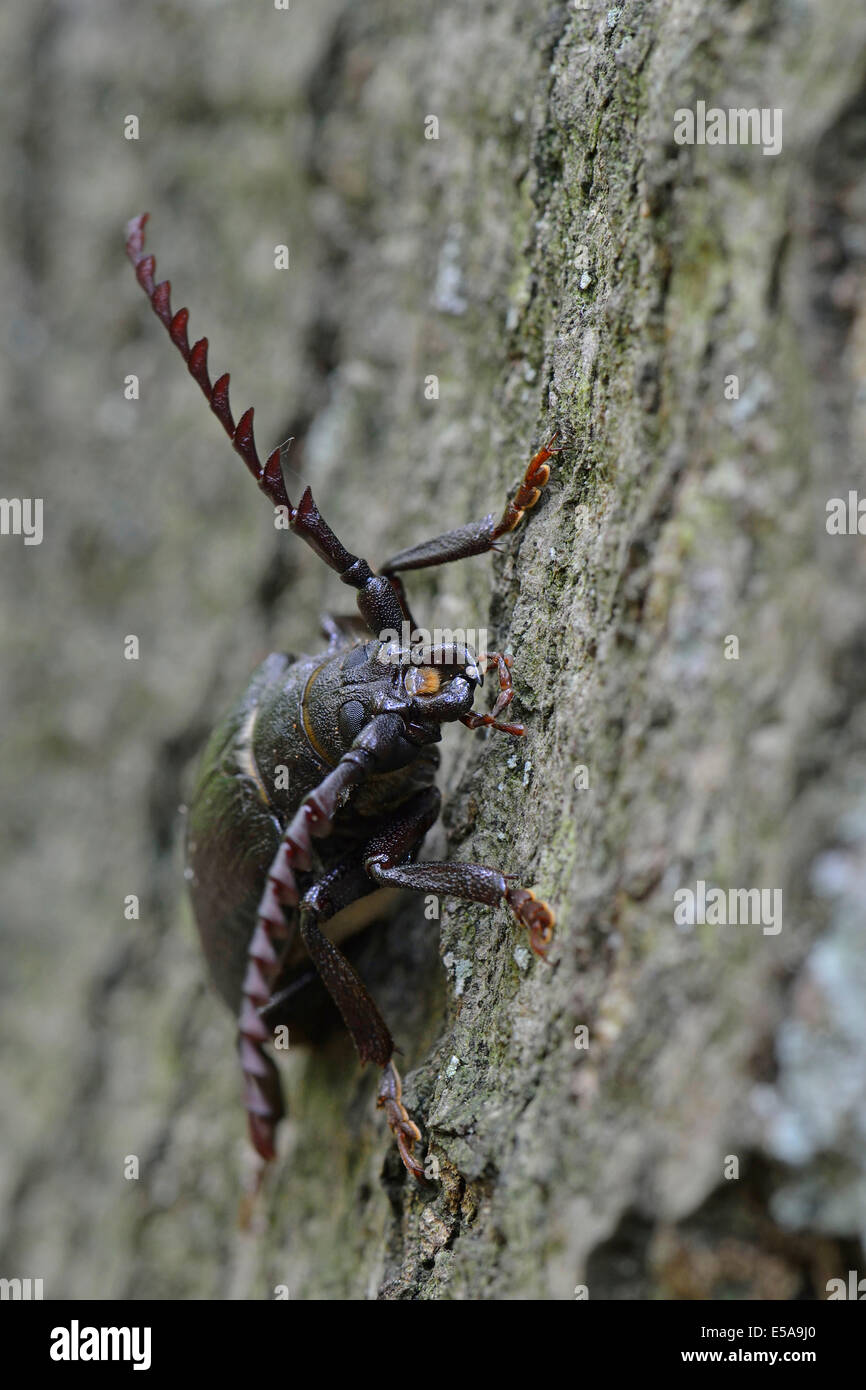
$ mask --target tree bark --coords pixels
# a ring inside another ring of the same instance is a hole
[[[3,716],[11,770],[2,787],[8,917],[1,1274],[44,1278],[46,1298],[259,1297],[412,1299],[826,1297],[826,1281],[858,1266],[866,1222],[866,965],[862,937],[866,858],[866,647],[863,536],[828,534],[827,503],[862,485],[866,351],[866,12],[857,4],[653,0],[616,6],[499,0],[492,6],[329,0],[283,12],[238,4],[68,7],[50,0],[6,17],[4,99],[19,154],[0,174],[10,368],[4,392],[8,496],[44,497],[44,543],[0,539],[5,607]],[[424,853],[495,864],[532,885],[558,912],[550,964],[536,963],[507,912],[444,902],[437,922],[409,898],[366,949],[362,970],[400,1046],[406,1097],[440,1177],[425,1191],[406,1179],[374,1101],[376,1080],[342,1035],[283,1064],[290,1119],[252,1231],[236,1223],[246,1152],[231,1020],[209,987],[183,890],[180,807],[209,727],[267,650],[314,651],[320,611],[347,611],[342,586],[273,520],[148,310],[122,255],[125,219],[149,210],[148,246],[211,349],[212,375],[231,369],[234,414],[255,402],[260,451],[293,434],[291,485],[307,484],[343,543],[371,560],[501,507],[535,449],[556,429],[565,443],[543,501],[497,555],[408,577],[415,615],[427,626],[481,628],[512,653],[522,741],[452,730],[445,739],[444,817]],[[676,112],[698,106],[782,110],[783,146],[676,143]],[[677,920],[684,890],[778,890],[782,916],[739,926]]]

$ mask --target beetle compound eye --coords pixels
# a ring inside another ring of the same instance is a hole
[[[350,700],[342,705],[339,711],[338,718],[339,731],[344,742],[351,743],[361,731],[366,721],[366,713],[363,705],[358,700]]]
[[[442,683],[440,674],[434,667],[412,667],[406,674],[404,678],[404,687],[409,695],[428,695],[438,693]]]

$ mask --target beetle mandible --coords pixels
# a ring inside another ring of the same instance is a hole
[[[348,552],[323,519],[308,487],[295,507],[287,494],[279,447],[261,465],[254,441],[252,408],[235,425],[229,404],[229,375],[209,382],[206,337],[189,346],[187,309],[171,312],[169,282],[154,283],[154,256],[144,254],[145,213],[128,223],[126,249],[142,288],[237,451],[274,507],[283,508],[290,527],[356,592],[360,618],[323,620],[328,649],[313,656],[270,655],[257,669],[243,698],[220,724],[208,744],[189,807],[186,854],[194,915],[216,988],[238,1017],[239,1049],[251,1141],[265,1163],[275,1157],[275,1131],[285,1109],[276,1064],[263,1048],[279,1025],[295,1022],[311,962],[346,1023],[361,1059],[383,1069],[376,1099],[395,1137],[404,1166],[420,1181],[425,1172],[414,1151],[421,1134],[403,1106],[392,1038],[378,1008],[341,947],[351,905],[384,886],[510,907],[541,958],[552,940],[554,915],[546,903],[497,869],[469,863],[416,862],[424,836],[439,815],[440,793],[434,785],[442,723],[459,721],[470,729],[489,727],[520,736],[522,727],[497,720],[512,698],[511,658],[495,652],[478,661],[469,646],[456,642],[402,646],[397,634],[417,631],[398,572],[438,565],[489,551],[534,506],[548,480],[555,437],[537,452],[498,522],[491,515],[400,552],[374,573],[366,560]],[[490,664],[497,667],[500,689],[491,714],[472,713],[475,692]]]

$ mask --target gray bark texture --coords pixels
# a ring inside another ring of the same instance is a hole
[[[0,1276],[43,1278],[46,1298],[268,1298],[285,1285],[294,1299],[571,1299],[585,1285],[591,1299],[825,1297],[826,1281],[862,1266],[866,1213],[866,705],[863,536],[827,534],[826,502],[863,485],[866,348],[866,10],[855,0],[651,0],[614,6],[546,0],[319,0],[280,11],[268,4],[39,2],[2,8],[1,169],[4,495],[44,498],[44,541],[2,535],[3,1045]],[[443,902],[438,922],[409,897],[368,946],[361,969],[399,1044],[406,1099],[440,1175],[426,1190],[405,1176],[374,1098],[377,1079],[344,1035],[281,1062],[290,1114],[252,1229],[237,1226],[247,1155],[231,1018],[210,987],[184,891],[180,810],[208,729],[268,650],[315,651],[321,611],[347,611],[347,590],[272,518],[149,309],[122,254],[126,218],[149,210],[148,245],[219,372],[230,369],[235,414],[254,402],[261,450],[293,434],[291,485],[310,483],[335,533],[370,561],[502,506],[535,449],[557,428],[566,442],[543,500],[497,554],[408,577],[415,615],[428,626],[487,628],[491,646],[512,650],[522,741],[453,728],[445,736],[444,815],[423,853],[495,864],[535,888],[558,912],[550,963],[536,962],[507,911]],[[782,109],[784,146],[676,144],[675,111],[697,105]],[[781,928],[675,921],[675,893],[696,885],[782,891]],[[140,377],[140,400],[123,398],[128,374]]]

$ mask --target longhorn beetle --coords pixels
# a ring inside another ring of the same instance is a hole
[[[210,384],[206,337],[189,346],[187,309],[171,312],[169,282],[154,283],[155,259],[143,253],[145,213],[128,223],[126,249],[142,288],[237,451],[274,507],[283,509],[289,525],[356,593],[360,618],[322,619],[328,649],[314,656],[269,655],[253,675],[247,692],[216,730],[207,747],[190,804],[187,834],[188,875],[195,920],[217,989],[238,1017],[240,1059],[251,1141],[265,1163],[275,1157],[275,1131],[284,1109],[277,1067],[263,1049],[277,1026],[303,1020],[303,997],[312,979],[307,955],[346,1023],[362,1063],[372,1061],[383,1070],[377,1100],[395,1137],[404,1166],[420,1181],[425,1173],[413,1150],[422,1137],[403,1104],[392,1039],[377,1006],[338,943],[353,929],[349,907],[384,886],[509,906],[541,958],[552,939],[554,915],[547,905],[499,870],[470,863],[416,862],[421,842],[439,814],[441,797],[434,785],[442,723],[459,721],[469,728],[490,727],[518,737],[524,729],[496,719],[512,699],[511,657],[492,652],[479,662],[469,646],[455,642],[420,646],[398,572],[434,566],[486,552],[534,506],[549,477],[554,438],[537,452],[498,522],[492,515],[397,553],[375,574],[366,560],[348,552],[324,521],[307,487],[296,507],[288,498],[279,447],[261,464],[255,447],[252,408],[235,424],[229,405],[228,374]],[[491,714],[472,713],[474,694],[489,663],[496,666],[500,689]],[[400,646],[405,623],[413,641]]]

